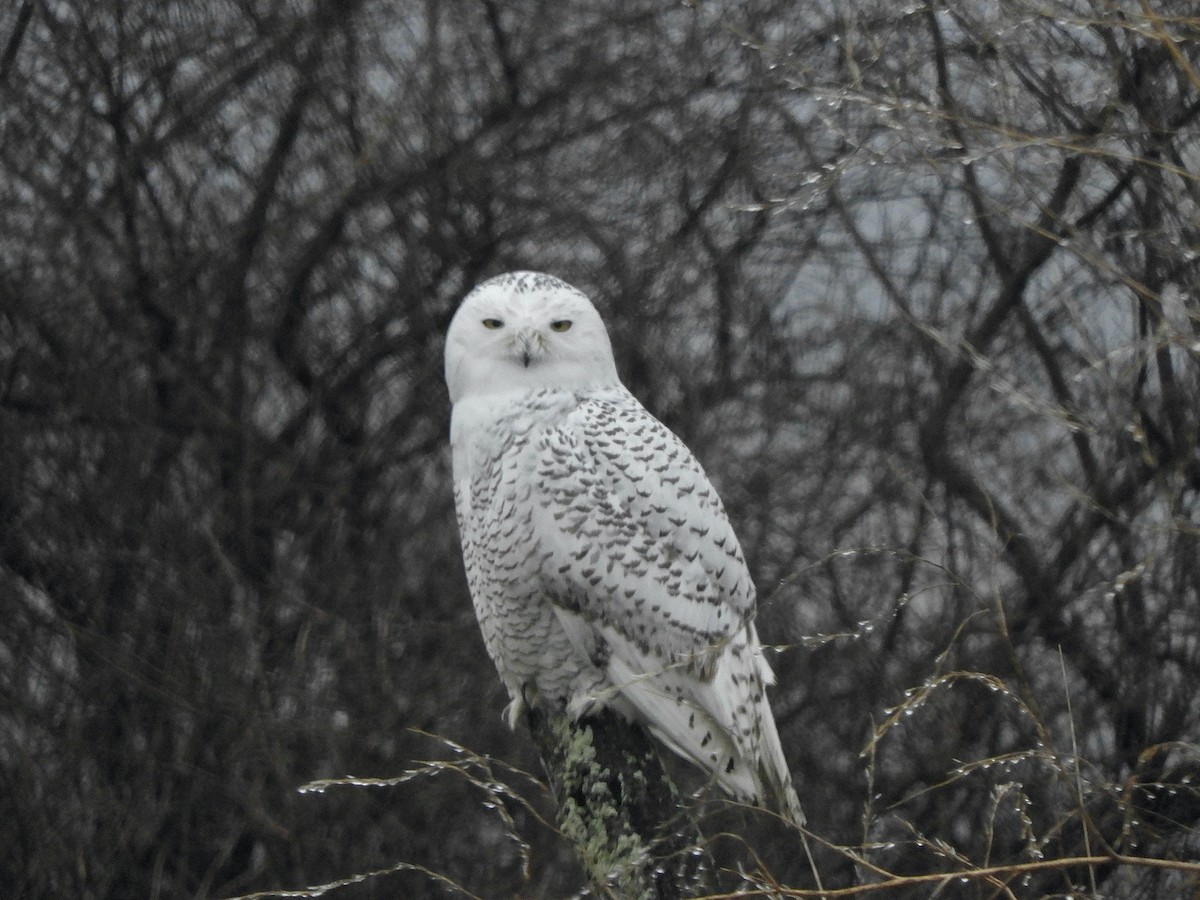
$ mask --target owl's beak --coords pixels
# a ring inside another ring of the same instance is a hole
[[[543,351],[543,339],[540,333],[534,328],[523,328],[516,333],[516,354],[526,369],[533,361],[541,356]]]

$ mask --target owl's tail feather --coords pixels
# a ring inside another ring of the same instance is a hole
[[[765,687],[775,683],[775,676],[764,656],[753,623],[729,637],[725,643],[712,680],[698,698],[711,708],[717,720],[724,722],[736,748],[737,757],[731,766],[749,776],[753,784],[751,799],[758,804],[774,809],[799,828],[805,823],[805,817],[794,789],[774,718],[765,693]]]
[[[608,660],[608,675],[621,697],[613,706],[647,727],[653,735],[675,753],[708,772],[722,789],[740,801],[773,807],[794,824],[801,825],[806,821],[789,774],[775,724],[764,694],[759,688],[757,702],[762,704],[755,717],[761,719],[758,739],[736,738],[732,727],[738,692],[731,679],[731,666],[719,663],[712,682],[703,683],[679,670],[655,670],[652,659],[642,657],[634,647],[626,647],[624,653],[613,653]]]
[[[709,773],[724,790],[740,800],[756,803],[758,795],[758,783],[750,767],[744,764],[727,731],[713,716],[703,703],[687,695],[694,686],[687,684],[689,678],[671,670],[655,672],[648,657],[639,660],[652,674],[637,671],[642,665],[630,665],[626,658],[638,652],[631,647],[629,654],[612,654],[608,663],[608,674],[619,694],[611,705],[630,718],[643,724],[653,736],[673,752]]]
[[[807,822],[798,797],[793,786],[773,716],[768,707],[762,714],[762,739],[758,748],[759,756],[755,774],[760,798],[775,809],[785,818],[799,828]]]

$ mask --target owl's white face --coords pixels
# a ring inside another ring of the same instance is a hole
[[[448,329],[445,362],[445,373],[452,403],[488,395],[551,387],[570,390],[619,384],[608,334],[597,311],[585,294],[553,276],[532,272],[513,272],[488,280],[470,292],[459,307]]]

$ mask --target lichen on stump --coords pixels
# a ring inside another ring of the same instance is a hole
[[[663,768],[656,749],[643,728],[606,709],[575,722],[565,713],[551,714],[531,709],[527,721],[550,779],[558,805],[558,819],[563,835],[572,843],[594,885],[609,895],[629,900],[681,900],[709,893],[712,864],[697,825],[680,803],[678,793]]]

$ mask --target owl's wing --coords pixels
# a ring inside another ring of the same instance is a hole
[[[676,752],[703,767],[733,796],[753,800],[769,798],[797,824],[804,822],[763,687],[775,680],[762,654],[753,622],[755,590],[725,510],[698,462],[677,437],[624,390],[592,393],[538,441],[533,525],[546,591],[572,641],[606,672],[616,698],[584,694],[568,704],[581,713],[591,701],[622,700],[639,720]]]
[[[613,629],[646,656],[710,679],[726,640],[745,626],[754,609],[754,590],[740,548],[721,502],[698,462],[680,440],[624,390],[586,397],[563,421],[543,434],[538,446],[536,530],[545,559],[542,566],[554,600],[595,625]]]

